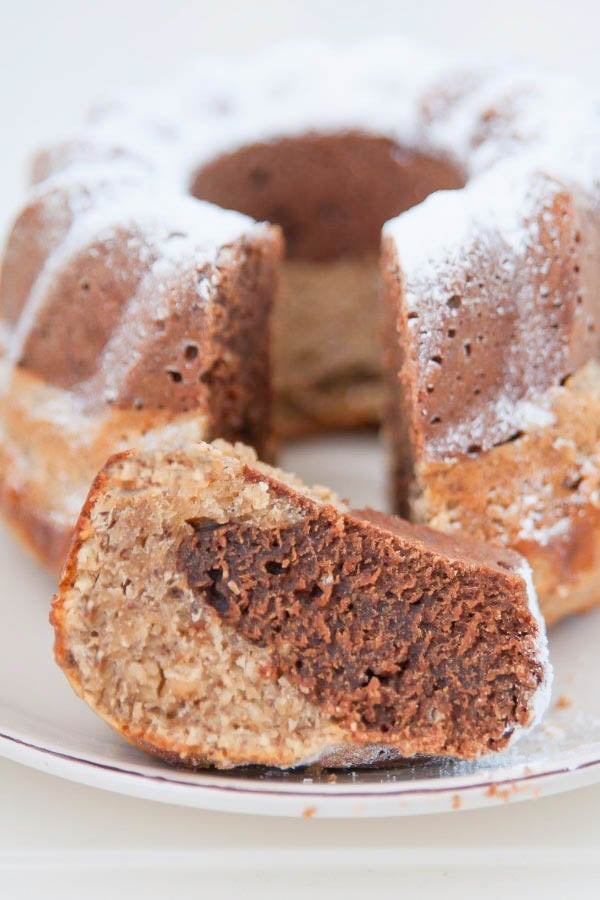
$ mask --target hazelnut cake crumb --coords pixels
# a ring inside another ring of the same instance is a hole
[[[330,491],[305,487],[299,480],[259,462],[248,448],[219,441],[171,451],[134,451],[113,457],[98,475],[82,514],[52,611],[56,657],[77,693],[127,740],[176,764],[227,768],[251,763],[288,767],[317,762],[335,767],[423,754],[470,758],[506,747],[514,736],[537,720],[547,702],[549,671],[544,631],[524,561],[514,553],[443,535],[370,510],[350,511]]]

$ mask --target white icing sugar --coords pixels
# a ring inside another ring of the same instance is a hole
[[[63,183],[80,182],[92,193],[92,200],[82,191],[68,194],[77,225],[43,271],[15,340],[17,346],[33,322],[46,286],[66,257],[84,243],[121,225],[153,230],[154,258],[148,257],[150,270],[142,293],[161,316],[161,288],[192,251],[209,254],[251,226],[250,220],[185,197],[194,173],[206,162],[245,145],[314,132],[333,133],[351,129],[389,137],[403,147],[422,150],[455,162],[469,181],[464,191],[440,192],[386,225],[385,234],[395,244],[406,281],[407,302],[422,314],[421,367],[429,367],[439,305],[462,278],[466,256],[480,254],[483,262],[500,240],[504,253],[498,264],[502,279],[510,286],[518,264],[539,242],[537,215],[558,180],[568,180],[596,198],[600,165],[600,115],[597,97],[569,79],[533,73],[528,67],[473,64],[430,53],[411,41],[394,38],[335,48],[314,41],[285,47],[250,58],[202,58],[189,70],[153,90],[131,91],[97,105],[83,128],[73,135],[70,144],[49,151],[49,170],[63,167]],[[544,324],[529,282],[523,283],[494,311],[498,317],[520,311],[513,346],[506,351],[506,383],[491,405],[500,440],[521,418],[529,428],[541,421],[529,404],[536,404],[538,361],[544,354]],[[448,456],[484,439],[491,423],[475,410],[472,419],[459,422],[453,436],[441,431],[437,451]],[[147,197],[147,211],[139,210],[128,190],[135,183]],[[205,302],[212,296],[212,285],[205,279],[197,287]],[[169,236],[169,230],[187,234],[180,242]],[[526,396],[513,388],[516,383],[529,385]],[[87,212],[89,202],[103,209]],[[489,300],[483,285],[480,303]],[[102,226],[103,215],[110,219],[110,226]],[[537,273],[544,276],[542,260]]]
[[[139,449],[145,451],[158,451],[163,452],[182,448],[206,440],[209,429],[208,417],[195,412],[191,417],[180,416],[170,423],[156,427],[143,434],[138,443]]]
[[[555,423],[556,417],[552,411],[539,404],[533,403],[527,400],[519,400],[515,406],[515,421],[516,425],[519,430],[527,431],[536,428],[542,428],[551,426]]]
[[[81,143],[109,152],[117,146],[121,152],[143,159],[167,182],[185,191],[196,168],[221,154],[252,143],[317,131],[325,133],[356,129],[382,134],[414,147],[423,143],[419,106],[421,97],[442,73],[443,61],[409,42],[390,39],[356,47],[335,49],[319,43],[301,43],[248,59],[204,58],[165,87],[152,91],[132,91],[105,105],[75,137]]]
[[[569,78],[538,74],[523,66],[492,66],[429,53],[415,42],[392,38],[335,48],[318,42],[301,42],[248,58],[204,57],[187,70],[155,90],[132,90],[97,107],[84,128],[72,136],[71,159],[98,161],[107,156],[126,158],[151,169],[166,184],[185,192],[194,171],[204,163],[241,146],[314,131],[325,133],[356,129],[390,137],[406,148],[418,148],[453,160],[470,176],[482,173],[499,160],[532,147],[539,163],[546,159],[553,167],[552,175],[573,174],[576,168],[585,184],[597,183],[597,150],[600,127],[597,98]]]
[[[486,449],[511,437],[515,433],[549,425],[554,421],[543,395],[547,388],[546,373],[540,362],[552,352],[555,360],[568,349],[552,326],[548,312],[540,306],[538,293],[533,288],[534,279],[547,272],[547,259],[536,262],[540,219],[545,220],[553,197],[562,188],[555,180],[534,169],[529,153],[498,163],[488,172],[475,178],[461,191],[438,192],[384,226],[384,234],[394,242],[404,282],[404,302],[411,317],[420,380],[435,387],[439,367],[449,349],[445,330],[456,321],[459,337],[477,350],[477,318],[484,317],[488,324],[482,333],[482,341],[494,342],[494,320],[500,329],[503,318],[508,317],[508,338],[500,348],[502,372],[479,403],[460,400],[461,414],[441,423],[427,438],[428,453],[437,458],[451,459],[473,446]],[[558,246],[559,233],[551,220],[545,222],[548,238]],[[479,355],[478,360],[465,356],[465,367],[485,367],[485,358]],[[458,290],[460,313],[447,310]],[[477,291],[467,290],[466,278],[476,279]]]
[[[528,152],[534,165],[554,176],[575,180],[589,190],[596,190],[598,182],[597,154],[600,135],[600,111],[598,97],[583,85],[567,77],[537,72],[523,66],[499,66],[482,70],[474,89],[466,91],[459,102],[451,106],[447,114],[438,116],[430,125],[431,146],[446,147],[471,176],[484,172],[501,160]]]
[[[20,357],[26,341],[51,293],[55,281],[78,253],[85,251],[93,253],[92,245],[101,243],[108,256],[108,265],[119,275],[116,256],[122,256],[122,236],[128,234],[125,258],[126,266],[136,259],[147,267],[141,287],[130,299],[121,320],[120,330],[124,333],[135,326],[136,312],[142,308],[155,319],[161,317],[161,304],[167,285],[185,271],[216,262],[223,247],[240,239],[244,234],[255,233],[261,229],[248,217],[189,197],[158,192],[149,197],[147,190],[124,182],[104,182],[97,171],[96,176],[78,190],[71,189],[67,195],[72,220],[60,244],[50,253],[42,271],[35,283],[15,329],[7,343],[7,357],[15,363]],[[206,302],[211,295],[202,281],[198,281],[198,296]],[[57,194],[59,201],[64,202],[65,194]],[[117,366],[111,354],[111,365]],[[61,183],[58,177],[53,187]],[[89,197],[92,191],[95,203]]]
[[[297,766],[309,766],[319,764],[331,764],[331,760],[335,759],[335,768],[349,768],[361,766],[379,765],[402,758],[401,754],[392,746],[383,744],[368,744],[364,745],[347,743],[327,746],[298,762]],[[310,783],[313,779],[304,779],[304,783]]]
[[[183,198],[173,210],[173,218],[155,221],[143,231],[144,241],[139,247],[147,257],[147,268],[109,340],[103,352],[99,371],[87,389],[93,396],[99,388],[105,401],[112,402],[117,398],[131,369],[142,360],[147,350],[148,337],[156,324],[182,312],[181,305],[186,295],[182,288],[182,283],[192,283],[200,301],[205,305],[215,296],[220,274],[214,268],[226,262],[227,244],[241,237],[239,225],[245,222],[249,229],[257,230],[251,220],[234,213],[224,212],[211,205],[210,213],[217,221],[217,228],[209,232],[210,240],[206,239],[205,225],[208,220],[202,207],[210,205]],[[131,239],[133,253],[139,241]],[[141,220],[138,212],[134,220],[139,224]],[[198,217],[202,223],[202,229],[198,231]]]
[[[547,518],[543,511],[534,509],[521,517],[518,538],[533,541],[542,546],[546,546],[552,542],[552,540],[558,537],[565,537],[570,533],[572,526],[572,520],[567,516],[559,519],[551,525],[542,526],[538,525],[540,521]]]
[[[553,669],[550,660],[545,621],[541,613],[532,575],[532,571],[527,561],[523,560],[517,572],[523,579],[526,587],[528,606],[537,626],[536,651],[536,657],[543,669],[543,675],[540,685],[530,700],[530,717],[526,726],[517,727],[513,733],[511,743],[519,738],[540,723],[550,703],[553,677]]]
[[[433,282],[437,273],[429,267],[430,260],[443,258],[493,219],[511,247],[526,239],[521,208],[515,216],[515,196],[507,181],[536,170],[596,185],[600,126],[597,99],[569,79],[533,73],[528,68],[467,65],[447,57],[433,55],[411,41],[393,38],[336,48],[317,42],[302,42],[250,58],[204,58],[170,82],[152,91],[130,91],[97,107],[84,129],[76,135],[70,171],[87,162],[90,168],[120,161],[140,171],[152,171],[153,182],[171,191],[186,192],[194,172],[207,161],[245,145],[316,131],[326,134],[354,128],[391,137],[404,147],[422,149],[453,160],[476,182],[488,172],[483,184],[426,200],[422,217],[413,217],[409,211],[387,226],[386,233],[397,240],[403,264],[425,268],[423,275]],[[516,171],[495,165],[512,156]]]
[[[421,203],[385,224],[382,234],[394,240],[402,267],[410,278],[426,281],[433,291],[439,290],[438,275],[449,283],[464,270],[465,255],[474,244],[485,244],[486,238],[495,241],[497,234],[515,255],[523,254],[531,245],[536,236],[536,225],[530,221],[541,200],[548,194],[548,180],[531,169],[528,160],[520,159],[504,163],[469,183],[461,191],[439,191],[430,195]]]

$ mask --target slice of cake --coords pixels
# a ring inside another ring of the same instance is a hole
[[[518,732],[538,721],[547,704],[550,674],[545,634],[527,564],[515,553],[440,534],[370,510],[351,511],[325,488],[307,488],[295,478],[258,462],[249,449],[217,442],[174,451],[135,451],[114,456],[98,475],[83,510],[51,615],[56,635],[56,657],[77,693],[127,740],[176,764],[228,767],[252,763],[289,767],[317,761],[327,765],[351,765],[420,754],[470,758],[506,747]]]

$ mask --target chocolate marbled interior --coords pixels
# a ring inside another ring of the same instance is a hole
[[[481,751],[482,742],[491,750],[504,746],[516,725],[527,723],[531,696],[542,679],[541,667],[531,660],[538,628],[527,606],[522,579],[514,570],[516,557],[499,550],[486,561],[471,559],[454,555],[452,541],[442,536],[438,547],[426,528],[413,534],[411,525],[367,511],[341,516],[326,507],[308,512],[299,523],[280,528],[261,528],[246,522],[217,523],[209,519],[193,520],[190,538],[179,547],[179,562],[196,596],[246,639],[270,650],[273,679],[283,675],[336,720],[370,741],[425,737],[443,727],[450,752],[468,756]]]

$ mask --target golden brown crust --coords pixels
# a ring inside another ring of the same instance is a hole
[[[600,366],[591,361],[563,385],[548,392],[541,407],[548,423],[534,426],[517,438],[472,458],[460,458],[446,462],[418,462],[411,501],[413,515],[444,531],[465,531],[480,539],[512,547],[524,555],[531,564],[542,609],[549,623],[600,602],[600,429]]]
[[[124,451],[109,458],[102,470],[98,472],[92,483],[74,528],[69,549],[63,564],[62,572],[57,590],[53,598],[49,620],[55,631],[55,643],[54,648],[56,661],[67,672],[72,672],[73,666],[68,654],[65,650],[64,637],[64,600],[65,592],[73,586],[77,564],[77,554],[90,529],[90,512],[97,497],[108,480],[110,467],[117,462],[128,457],[133,451]],[[78,679],[74,678],[72,684],[78,683]]]
[[[108,410],[103,414],[84,412],[76,396],[47,385],[44,380],[23,370],[15,370],[11,380],[11,389],[0,398],[0,413],[3,429],[0,445],[0,503],[4,516],[22,542],[46,568],[54,572],[60,571],[78,513],[89,489],[89,485],[112,451],[129,448],[141,442],[161,441],[169,446],[204,439],[209,432],[206,418],[196,413],[175,416],[156,410]]]

